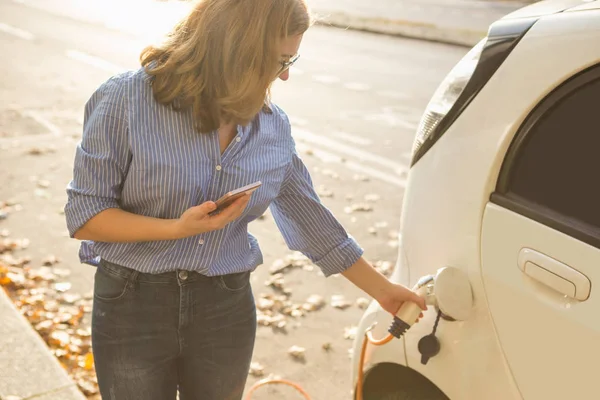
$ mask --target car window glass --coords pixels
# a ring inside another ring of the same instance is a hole
[[[544,114],[528,134],[520,148],[513,165],[508,186],[508,193],[524,199],[531,203],[556,212],[565,217],[595,226],[600,228],[600,80],[596,80],[580,87],[563,98]]]

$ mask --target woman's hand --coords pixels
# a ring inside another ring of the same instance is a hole
[[[404,302],[409,301],[416,303],[422,310],[428,310],[424,299],[411,290],[401,285],[392,283],[390,282],[388,288],[384,291],[375,299],[381,306],[385,310],[395,316]],[[423,315],[421,312],[420,319]]]
[[[250,195],[246,194],[236,200],[217,214],[212,216],[209,214],[216,210],[216,204],[211,201],[206,202],[194,207],[192,207],[185,211],[175,223],[175,228],[176,236],[183,238],[193,236],[199,234],[224,228],[226,225],[240,217],[244,211],[250,199]]]
[[[425,300],[409,289],[401,285],[393,283],[389,280],[372,266],[361,256],[358,261],[341,274],[344,276],[358,287],[368,294],[380,304],[383,309],[392,314],[396,315],[401,305],[407,301],[411,301],[415,303],[423,310],[427,310]]]

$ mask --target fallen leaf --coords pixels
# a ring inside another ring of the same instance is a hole
[[[332,347],[331,343],[327,342],[322,345],[322,348],[323,350],[328,352],[329,351],[333,348]]]
[[[356,305],[361,309],[366,309],[370,303],[370,301],[366,298],[361,297],[356,300]]]
[[[55,283],[54,286],[55,290],[59,291],[60,292],[64,292],[70,289],[72,285],[71,284],[70,282],[61,282],[59,283]]]
[[[85,357],[85,361],[83,367],[85,370],[90,371],[94,368],[94,359],[93,354],[92,352],[88,352]]]
[[[294,358],[300,360],[305,360],[305,348],[299,346],[293,345],[295,346],[291,346],[288,350],[288,354],[292,356]]]
[[[365,203],[358,203],[350,205],[344,208],[344,211],[348,214],[359,211],[364,212],[373,211],[373,207],[369,204]]]
[[[257,362],[252,362],[250,366],[249,374],[256,377],[260,377],[264,376],[264,366]]]
[[[377,202],[381,197],[377,194],[368,194],[364,196],[364,200],[368,202]]]
[[[333,295],[331,298],[331,306],[339,309],[344,310],[351,306],[350,302],[346,301],[343,295]]]
[[[387,261],[383,261],[379,260],[374,263],[374,268],[384,275],[389,277],[393,270],[394,266],[391,262]]]
[[[305,309],[309,311],[315,311],[320,309],[324,307],[326,303],[323,297],[315,294],[312,294],[307,300],[304,306]]]
[[[334,192],[332,190],[328,189],[323,185],[319,185],[317,188],[317,194],[321,197],[326,198],[330,198],[334,196]]]
[[[49,255],[42,260],[42,264],[45,266],[51,266],[60,262],[57,256],[53,255]]]
[[[329,169],[324,169],[320,172],[324,175],[330,177],[334,179],[339,179],[339,175],[334,171]]]
[[[357,328],[356,326],[351,326],[353,327],[346,327],[344,330],[344,338],[348,340],[354,340],[356,336]]]
[[[50,181],[46,180],[39,180],[37,183],[38,187],[43,188],[49,188],[50,186]]]

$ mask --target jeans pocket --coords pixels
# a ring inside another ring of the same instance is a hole
[[[96,271],[94,281],[94,297],[100,300],[107,301],[116,301],[124,297],[129,292],[129,279],[120,275],[114,271],[108,266],[102,262],[101,262]]]
[[[219,287],[224,290],[230,292],[240,292],[244,290],[249,286],[251,272],[244,272],[240,273],[237,273],[218,276]]]

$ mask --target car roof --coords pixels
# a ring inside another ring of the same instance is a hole
[[[544,0],[524,7],[514,11],[506,15],[501,19],[514,19],[521,18],[540,17],[566,11],[579,11],[600,8],[600,1],[596,0],[592,1],[588,0]]]

